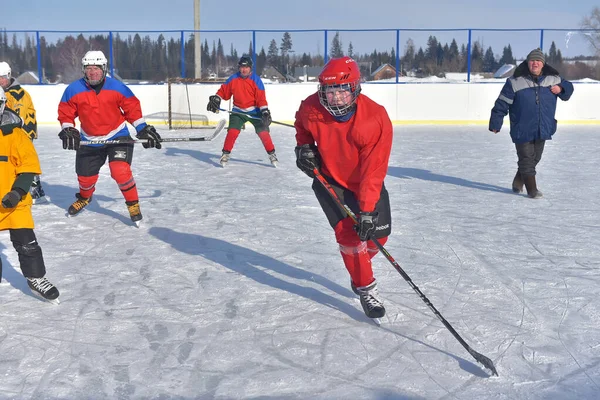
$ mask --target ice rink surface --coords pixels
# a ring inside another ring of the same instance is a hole
[[[471,348],[492,359],[500,376],[492,377],[458,342],[381,254],[374,259],[374,269],[388,314],[379,328],[365,317],[353,293],[332,232],[312,192],[310,180],[295,167],[293,129],[272,126],[280,167],[275,170],[251,127],[240,135],[227,169],[218,164],[225,133],[210,142],[165,143],[162,150],[136,148],[133,165],[144,220],[138,229],[130,221],[122,195],[104,166],[91,205],[78,216],[65,217],[77,189],[73,152],[63,150],[55,127],[41,127],[37,146],[43,170],[42,183],[51,203],[33,206],[37,234],[46,261],[49,279],[61,290],[59,306],[33,298],[20,269],[7,232],[0,232],[4,278],[0,286],[0,399],[545,399],[597,399],[600,392],[600,166],[600,128],[592,126],[560,126],[538,166],[538,185],[545,197],[535,200],[510,192],[517,157],[506,128],[495,136],[484,126],[397,126],[386,184],[392,203],[393,233],[385,247]],[[176,137],[190,133],[161,131],[164,137]]]

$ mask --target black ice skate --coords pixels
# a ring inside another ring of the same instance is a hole
[[[29,278],[28,276],[27,281],[28,285],[34,294],[41,297],[45,300],[57,304],[59,303],[58,296],[59,298],[59,292],[57,288],[44,277],[40,278]]]
[[[364,311],[367,317],[375,319],[378,318],[382,318],[385,314],[385,309],[383,305],[383,302],[380,298],[378,293],[376,281],[375,281],[370,284],[366,286],[356,288],[360,297],[360,301]]]
[[[79,213],[85,207],[90,203],[91,199],[91,196],[90,198],[86,198],[82,197],[80,193],[76,193],[77,200],[69,207],[68,212],[69,215],[75,215]]]

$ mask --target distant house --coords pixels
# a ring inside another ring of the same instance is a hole
[[[39,77],[38,77],[37,73],[35,73],[31,71],[26,71],[20,75],[16,78],[19,83],[22,84],[36,84],[40,83]]]
[[[286,82],[286,78],[285,74],[284,74],[274,67],[270,66],[266,67],[265,67],[261,75],[261,78],[267,81],[264,83],[282,83]]]
[[[323,68],[322,66],[313,67],[307,66],[301,67],[294,67],[293,71],[293,75],[298,81],[303,82],[316,82],[318,79],[318,77],[321,72]]]
[[[505,64],[499,68],[494,74],[493,77],[496,78],[508,78],[512,76],[515,70],[516,66],[513,64]]]
[[[386,64],[383,64],[379,67],[369,76],[369,80],[379,80],[395,78],[396,76],[396,69],[388,63],[384,63]]]

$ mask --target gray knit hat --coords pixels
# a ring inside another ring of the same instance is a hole
[[[543,51],[539,48],[532,50],[527,56],[527,62],[536,60],[540,61],[545,64],[545,57]]]

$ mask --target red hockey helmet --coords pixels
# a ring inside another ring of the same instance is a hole
[[[344,57],[331,59],[324,67],[319,76],[319,86],[318,90],[320,102],[333,116],[344,116],[353,110],[355,106],[357,98],[361,91],[360,84],[360,70],[355,60],[350,57],[346,56]]]

